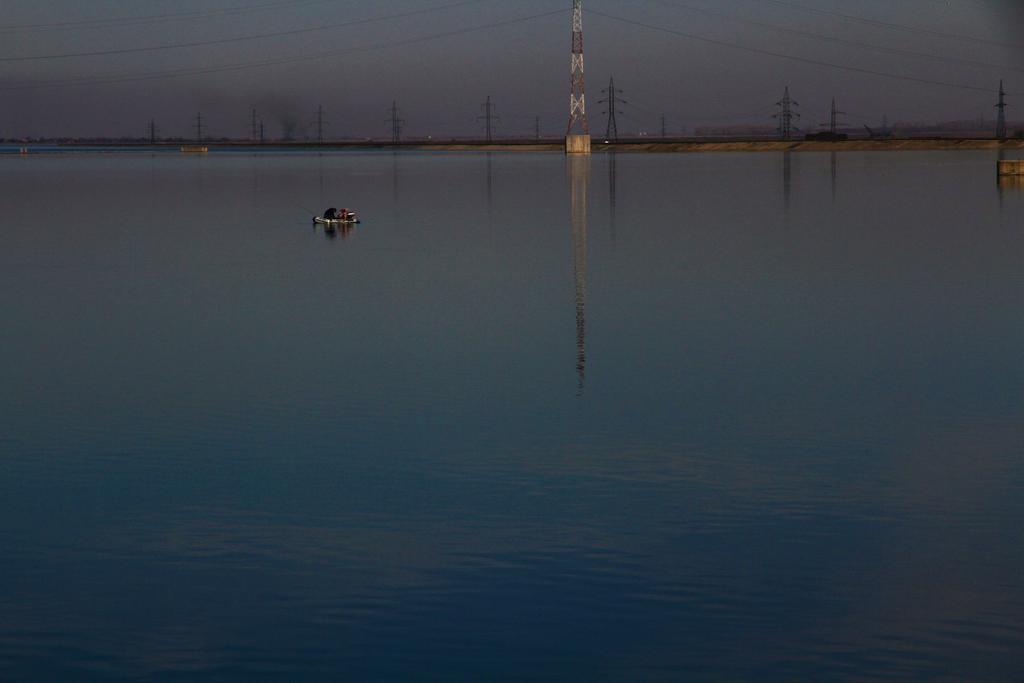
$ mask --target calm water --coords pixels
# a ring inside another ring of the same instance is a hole
[[[760,680],[1022,680],[1024,661],[1024,189],[997,187],[992,153],[598,156],[571,164],[560,155],[343,154],[0,157],[0,677],[7,680]],[[346,234],[315,231],[308,217],[330,205],[359,208],[365,222]]]

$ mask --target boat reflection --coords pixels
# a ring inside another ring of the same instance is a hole
[[[321,225],[323,231],[324,237],[330,240],[336,239],[339,237],[343,240],[347,239],[352,232],[355,226],[352,224],[343,224],[338,226],[332,225]],[[314,223],[314,231],[318,224]]]

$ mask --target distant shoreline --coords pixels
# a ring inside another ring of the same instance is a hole
[[[671,153],[748,152],[809,152],[888,151],[1024,150],[1024,139],[940,138],[855,139],[835,142],[796,140],[678,139],[664,140],[636,139],[607,143],[594,138],[593,152]],[[564,148],[562,140],[448,141],[413,140],[396,144],[382,141],[355,141],[319,143],[297,142],[278,142],[256,143],[240,141],[205,141],[201,144],[211,151],[250,150],[297,150],[301,151],[382,150],[436,152],[563,152]],[[40,147],[56,148],[64,152],[94,148],[143,151],[147,149],[173,151],[193,143],[178,141],[157,143],[92,141],[94,142],[4,143],[7,154],[18,154],[18,148],[25,147],[30,155],[47,151],[32,152]]]

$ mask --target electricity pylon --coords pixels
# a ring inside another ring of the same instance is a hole
[[[316,126],[317,124],[317,138],[318,144],[322,145],[324,142],[324,127],[325,123],[324,116],[324,109],[322,105],[319,105],[317,111]]]
[[[495,106],[492,102],[490,96],[487,96],[486,102],[480,106],[484,113],[476,119],[485,122],[486,139],[488,143],[493,141],[493,128],[495,122],[500,121],[500,117],[498,117],[494,114]]]
[[[775,105],[780,107],[780,111],[772,117],[779,120],[779,126],[778,130],[781,138],[785,140],[791,139],[792,133],[799,130],[793,123],[795,119],[800,119],[800,114],[793,109],[799,105],[799,103],[791,99],[788,86],[785,89],[783,98]]]
[[[573,0],[572,37],[571,66],[570,101],[570,107],[567,131],[567,136],[578,135],[590,136],[589,125],[586,112],[585,89],[584,52],[582,10],[583,0]]]
[[[618,136],[616,114],[621,114],[622,112],[617,110],[617,102],[627,103],[625,100],[618,100],[617,95],[624,91],[615,88],[614,79],[612,78],[607,89],[601,91],[606,94],[606,99],[599,100],[599,103],[603,103],[607,105],[607,109],[605,112],[608,116],[605,139],[610,140],[618,141]]]
[[[404,119],[400,118],[400,112],[395,101],[394,100],[392,106],[388,111],[390,115],[389,121],[391,125],[392,137],[392,144],[396,144],[401,141]]]
[[[830,133],[834,135],[837,134],[839,125],[839,116],[847,113],[838,110],[836,98],[834,96],[832,99],[830,114],[830,119],[828,124],[822,124],[828,126]]]
[[[1006,106],[1005,94],[1003,82],[1001,79],[999,91],[999,100],[996,106],[998,113],[996,131],[996,138],[1000,140],[1006,139],[1007,135],[1007,130],[1005,112]]]

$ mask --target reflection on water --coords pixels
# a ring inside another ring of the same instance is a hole
[[[997,174],[997,184],[999,196],[1000,209],[1004,209],[1004,203],[1007,198],[1020,199],[1024,190],[1024,175],[1005,176]],[[997,162],[1010,158],[1006,150],[1000,149]]]
[[[485,153],[486,168],[485,173],[486,190],[487,202],[489,214],[493,213],[493,190],[493,165],[492,152],[489,151]]]
[[[343,224],[341,225],[323,225],[319,226],[322,230],[325,237],[331,240],[335,239],[339,237],[343,240],[347,239],[351,234],[355,227],[353,224]],[[314,222],[314,230],[318,226]]]
[[[392,195],[393,205],[397,207],[399,203],[399,164],[400,152],[394,151],[392,154],[391,174],[392,188]]]
[[[0,632],[0,680],[492,680],[1021,680],[1024,645],[1024,363],[1024,201],[1017,185],[991,186],[995,154],[982,152],[841,155],[624,154],[566,159],[560,154],[268,153],[259,155],[56,156],[0,159]],[[308,222],[320,200],[353,206],[366,221],[329,249]],[[75,223],[48,220],[55,192],[77,211]],[[844,198],[830,201],[828,164],[843,164]],[[783,210],[790,187],[799,210],[793,220]]]
[[[831,189],[831,193],[833,204],[836,200],[837,180],[838,158],[838,152],[831,152],[830,155]]]
[[[577,348],[576,365],[579,396],[584,392],[586,377],[586,312],[587,280],[587,194],[590,169],[590,157],[586,155],[568,155],[567,160],[570,190],[571,230],[573,245],[573,268],[575,287],[576,331],[576,344]]]
[[[317,207],[324,207],[324,209],[319,209],[321,212],[329,206],[333,206],[340,202],[332,198],[328,200],[325,196],[325,188],[324,161],[322,153],[317,153],[318,182],[319,192]]]
[[[784,210],[788,213],[790,207],[792,188],[792,153],[788,151],[782,153],[782,167],[783,181],[782,179],[783,190]]]
[[[998,185],[1001,190],[1019,190],[1024,189],[1024,175],[1020,175],[1016,176],[998,176]]]
[[[617,154],[613,149],[607,153],[609,188],[609,228],[612,247],[615,248],[617,240],[617,217],[616,213],[617,199]]]

